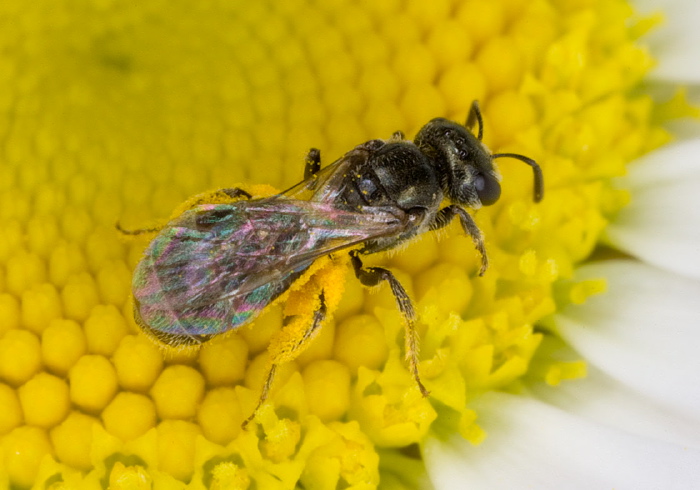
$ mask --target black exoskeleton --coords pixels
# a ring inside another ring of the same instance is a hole
[[[478,103],[474,100],[465,126],[442,118],[435,118],[422,127],[413,141],[403,140],[403,133],[397,132],[388,141],[372,140],[358,146],[344,156],[349,161],[340,191],[335,199],[336,204],[352,210],[360,206],[396,207],[412,216],[412,225],[396,236],[379,238],[365,242],[361,253],[367,254],[390,249],[423,232],[444,227],[455,217],[459,218],[465,232],[471,236],[482,257],[481,276],[485,272],[488,262],[481,234],[476,224],[464,207],[475,209],[493,204],[499,199],[501,192],[498,173],[493,163],[494,158],[507,157],[519,159],[532,167],[534,172],[534,201],[539,202],[543,196],[543,177],[539,165],[533,160],[522,155],[508,153],[492,154],[482,142],[483,122]],[[320,152],[313,148],[308,155],[305,175],[312,176],[320,167]],[[444,198],[451,202],[447,207],[439,208]],[[478,131],[475,136],[469,129],[478,123]]]

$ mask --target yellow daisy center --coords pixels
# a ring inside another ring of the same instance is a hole
[[[138,3],[8,0],[0,8],[0,136],[0,482],[21,487],[99,483],[115,488],[150,488],[156,481],[168,488],[250,488],[294,488],[370,488],[394,478],[395,458],[435,429],[457,431],[474,443],[485,437],[468,402],[487,390],[516,390],[527,374],[554,384],[585,374],[583,362],[559,362],[537,354],[544,334],[536,328],[563,303],[579,302],[604,288],[604,282],[566,285],[576,265],[591,254],[608,219],[628,198],[608,185],[632,159],[669,140],[658,124],[657,106],[639,87],[653,60],[637,41],[654,20],[637,18],[625,1],[535,0],[264,2]],[[532,170],[516,161],[498,160],[504,193],[498,203],[473,214],[486,239],[491,268],[478,278],[479,255],[457,224],[420,238],[398,253],[366,257],[366,265],[382,265],[393,271],[416,305],[421,345],[419,370],[431,397],[421,396],[404,360],[402,319],[387,284],[372,292],[361,286],[348,266],[343,295],[329,322],[305,352],[279,368],[270,395],[249,431],[240,428],[259,398],[268,364],[268,346],[303,301],[275,305],[253,323],[195,349],[165,350],[141,334],[131,312],[131,274],[148,241],[120,241],[114,222],[131,229],[162,225],[183,200],[205,191],[245,183],[286,188],[302,179],[304,157],[310,147],[320,148],[325,165],[360,143],[402,130],[410,139],[430,118],[446,117],[463,123],[473,99],[480,100],[484,118],[484,141],[494,152],[526,154],[541,164],[547,182],[544,202],[532,203]]]

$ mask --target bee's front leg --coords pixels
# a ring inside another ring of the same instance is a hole
[[[352,250],[350,255],[355,274],[362,284],[366,286],[375,286],[384,281],[388,281],[401,313],[405,321],[405,355],[408,362],[410,370],[423,396],[428,396],[429,392],[421,382],[418,370],[418,355],[419,351],[418,342],[418,336],[415,326],[416,315],[411,300],[404,288],[391,272],[387,269],[379,267],[372,267],[364,268],[357,250]]]
[[[481,255],[482,263],[479,274],[481,277],[488,268],[488,259],[485,248],[483,237],[480,230],[471,216],[461,207],[457,205],[450,205],[438,211],[434,220],[431,224],[429,229],[434,230],[440,229],[450,223],[455,216],[459,216],[462,227],[465,232],[472,237],[475,246]]]

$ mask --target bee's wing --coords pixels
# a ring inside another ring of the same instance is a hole
[[[342,192],[347,184],[352,181],[347,174],[349,168],[358,168],[371,157],[371,155],[386,143],[382,140],[371,140],[357,146],[332,163],[323,168],[312,177],[301,182],[283,192],[282,196],[292,199],[310,200],[320,202],[332,202],[334,197]]]
[[[148,247],[134,274],[133,291],[141,319],[151,329],[181,334],[219,333],[248,322],[277,296],[317,258],[371,239],[398,234],[408,225],[408,215],[397,209],[370,207],[353,212],[339,209],[328,203],[287,199],[276,197],[225,204],[200,205],[187,211],[167,225]]]

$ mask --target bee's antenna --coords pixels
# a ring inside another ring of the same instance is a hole
[[[492,158],[510,157],[511,158],[517,159],[527,164],[533,168],[534,176],[534,202],[539,202],[543,199],[544,189],[543,176],[541,168],[533,159],[519,154],[507,153],[502,153],[498,154],[493,154]]]
[[[478,122],[478,132],[477,137],[480,142],[483,136],[483,121],[478,102],[477,100],[473,100],[467,119],[466,124],[466,128],[472,128],[475,122]]]

